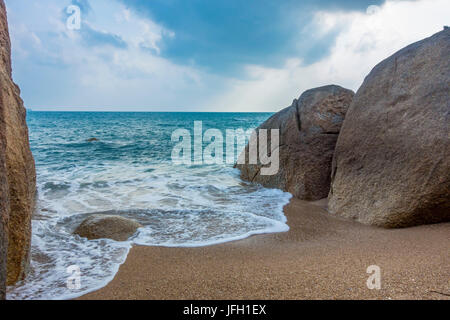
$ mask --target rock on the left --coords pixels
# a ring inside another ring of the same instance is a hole
[[[11,285],[24,278],[29,267],[31,236],[31,219],[34,208],[36,189],[36,177],[34,160],[29,145],[28,130],[26,122],[26,113],[18,86],[12,81],[11,50],[6,11],[4,0],[0,0],[0,198],[0,299],[5,297],[5,285]]]

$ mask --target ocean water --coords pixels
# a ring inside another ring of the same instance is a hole
[[[244,238],[256,234],[288,231],[282,208],[290,200],[290,194],[241,181],[238,170],[229,164],[201,165],[174,165],[170,157],[175,143],[171,141],[172,132],[177,129],[186,129],[193,133],[194,121],[202,121],[203,129],[214,128],[221,130],[225,136],[225,129],[248,129],[255,128],[269,117],[270,113],[132,113],[84,112],[28,112],[27,120],[29,128],[31,148],[36,161],[38,194],[37,211],[33,219],[31,270],[27,278],[14,287],[8,288],[8,299],[66,299],[76,297],[105,286],[114,276],[133,244],[156,246],[183,247],[205,246]],[[71,234],[77,225],[91,213],[104,213],[120,215],[135,219],[143,225],[129,241],[119,242],[104,239],[91,241]],[[79,266],[81,287],[77,289],[67,289],[67,281],[71,275],[66,268],[73,265]],[[99,141],[87,142],[94,137]]]

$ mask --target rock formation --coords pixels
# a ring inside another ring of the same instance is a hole
[[[0,214],[0,282],[6,278],[7,284],[13,284],[24,277],[28,268],[31,237],[31,218],[34,207],[35,191],[35,172],[34,161],[30,150],[28,138],[28,131],[26,123],[26,111],[20,96],[20,89],[12,82],[10,41],[4,0],[0,0],[0,144],[0,193],[1,197]],[[5,260],[7,273],[5,277]],[[4,256],[7,250],[7,257]]]
[[[291,193],[296,198],[307,200],[317,200],[327,197],[329,191],[331,178],[331,164],[335,146],[339,132],[347,110],[352,100],[354,92],[335,85],[331,85],[309,90],[303,93],[298,100],[294,100],[293,104],[274,115],[261,125],[258,129],[280,129],[279,170],[276,175],[262,175],[260,171],[262,164],[249,164],[248,145],[244,151],[247,163],[235,165],[241,170],[241,178],[247,180],[260,183],[267,187],[278,188]]]
[[[351,218],[367,224],[385,227],[404,227],[427,223],[450,221],[450,29],[445,29],[431,37],[410,45],[378,64],[365,79],[347,113],[337,144],[333,162],[332,184],[329,205],[330,211],[340,216]]]
[[[133,220],[114,215],[94,214],[89,217],[80,224],[73,233],[90,240],[106,238],[118,241],[125,241],[129,238],[136,232],[138,228],[142,227],[140,224]]]
[[[9,190],[7,177],[5,152],[6,146],[6,141],[3,130],[0,130],[0,300],[5,299],[6,291],[7,265],[6,267],[7,257],[7,251],[8,245],[7,230],[9,214]],[[3,118],[0,117],[0,128],[3,128],[4,126]]]

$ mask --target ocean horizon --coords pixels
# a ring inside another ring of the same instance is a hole
[[[68,112],[81,113],[193,113],[197,114],[200,113],[223,114],[243,114],[241,113],[248,114],[263,114],[272,115],[276,113],[276,111],[259,112],[249,111],[236,112],[234,111],[188,111],[190,110],[184,111],[160,111],[138,110],[106,110],[68,110],[60,109],[50,110],[48,109],[38,110],[30,108],[26,108],[27,112],[49,112],[64,113]]]

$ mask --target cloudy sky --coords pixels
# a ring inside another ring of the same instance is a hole
[[[37,110],[224,111],[277,111],[288,105],[306,89],[328,84],[338,84],[356,91],[367,73],[379,62],[407,44],[429,36],[450,24],[450,0],[345,0],[341,1],[321,0],[55,0],[6,0],[13,51],[13,77],[21,88],[27,108]],[[66,26],[71,14],[66,10],[71,4],[81,9],[81,25],[79,30],[72,30]]]

